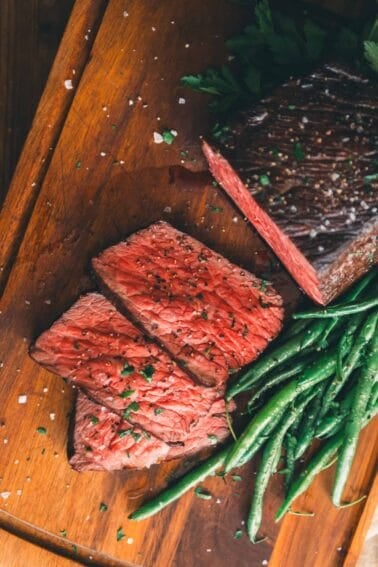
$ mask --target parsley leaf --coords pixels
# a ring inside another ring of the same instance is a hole
[[[139,404],[136,402],[132,402],[123,412],[123,417],[126,419],[130,417],[131,412],[135,412],[139,410]]]
[[[365,57],[374,72],[378,73],[378,42],[370,41],[365,41],[364,44],[364,51]]]

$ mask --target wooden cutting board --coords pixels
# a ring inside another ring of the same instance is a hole
[[[206,97],[179,87],[182,74],[201,71],[207,65],[220,63],[225,59],[224,38],[241,28],[249,10],[222,0],[166,0],[160,3],[149,0],[78,0],[69,24],[0,217],[0,284],[3,292],[0,307],[0,526],[76,560],[98,565],[139,565],[144,567],[245,566],[270,564],[276,566],[341,566],[357,527],[358,538],[352,540],[355,557],[371,512],[373,500],[339,512],[332,508],[329,497],[332,469],[323,473],[295,508],[314,511],[315,518],[288,516],[279,527],[272,521],[283,491],[278,477],[270,485],[262,531],[268,539],[253,547],[245,537],[234,539],[235,531],[243,527],[254,482],[255,462],[241,470],[242,482],[212,478],[205,484],[215,497],[207,502],[189,494],[149,521],[134,523],[127,520],[128,513],[163,486],[178,464],[171,463],[143,471],[111,473],[78,473],[70,469],[66,456],[68,416],[72,406],[72,390],[59,378],[38,367],[28,356],[29,343],[71,305],[81,292],[95,288],[89,273],[89,260],[103,248],[162,217],[257,274],[273,268],[273,279],[289,308],[299,299],[299,291],[260,239],[208,177],[199,148],[199,136],[206,133],[210,125]],[[378,424],[371,424],[363,434],[348,490],[351,499],[368,491],[374,477]],[[153,133],[173,128],[178,134],[172,145],[154,143]],[[40,559],[30,551],[27,567],[40,566]],[[121,527],[126,537],[117,542],[117,530]],[[109,505],[106,513],[99,510],[101,501]],[[46,429],[45,436],[37,431],[40,426]]]

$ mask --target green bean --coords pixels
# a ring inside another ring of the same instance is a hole
[[[295,460],[299,459],[302,456],[313,440],[315,436],[316,425],[321,407],[322,399],[327,383],[321,385],[318,394],[312,402],[308,412],[303,416],[299,429],[299,434],[294,453]]]
[[[346,328],[345,332],[341,338],[338,349],[338,361],[337,374],[340,379],[344,379],[344,373],[343,364],[344,360],[350,351],[353,345],[355,332],[363,321],[365,317],[365,313],[360,313],[350,319]]]
[[[328,437],[335,433],[339,430],[343,423],[350,409],[350,406],[352,402],[355,390],[354,388],[348,392],[340,403],[337,413],[335,413],[334,409],[331,409],[329,413],[321,418],[321,420],[318,419],[317,427],[314,436],[317,438],[321,438]]]
[[[303,410],[312,398],[314,394],[307,396],[297,407],[293,407],[288,417],[277,426],[264,449],[255,484],[249,513],[247,523],[247,529],[248,535],[252,543],[256,543],[255,537],[261,524],[264,495],[271,475],[275,472],[281,455],[283,439],[288,430],[296,421],[299,413]]]
[[[327,324],[325,321],[319,321],[312,325],[302,333],[293,337],[284,344],[276,348],[266,355],[261,358],[236,382],[230,387],[225,398],[228,400],[232,399],[235,395],[251,388],[263,375],[295,356],[304,351],[315,343],[322,334]]]
[[[238,440],[231,448],[225,463],[225,468],[226,472],[230,471],[240,460],[245,452],[255,443],[259,436],[264,430],[271,431],[274,426],[284,413],[287,407],[297,396],[321,381],[329,377],[335,371],[336,363],[336,355],[331,353],[325,353],[319,360],[317,364],[306,370],[300,378],[294,380],[288,384],[280,391],[275,394],[257,413],[253,418]]]
[[[182,496],[186,492],[212,474],[223,465],[229,450],[229,446],[225,446],[222,450],[205,461],[198,466],[191,470],[181,478],[173,485],[165,490],[148,502],[143,505],[129,516],[129,519],[136,520],[142,520],[155,514]]]
[[[248,409],[252,408],[253,404],[267,391],[273,387],[278,385],[290,378],[303,371],[314,361],[314,357],[309,356],[301,359],[295,364],[289,366],[278,372],[272,376],[267,379],[259,389],[255,392],[251,398],[248,403]]]
[[[341,431],[339,434],[331,438],[313,457],[302,472],[292,484],[283,503],[276,514],[276,521],[279,521],[289,509],[293,501],[298,497],[309,487],[316,476],[329,462],[334,456],[341,445],[343,439]]]
[[[285,478],[285,489],[287,489],[290,484],[295,468],[295,449],[297,442],[296,436],[293,434],[288,434],[286,440],[285,470],[284,474]]]
[[[311,324],[308,320],[301,320],[290,324],[291,325],[287,327],[287,329],[282,332],[277,339],[280,343],[289,339],[298,334],[303,332],[307,326]]]
[[[276,514],[276,521],[279,521],[289,509],[294,500],[300,496],[304,492],[305,492],[319,472],[329,465],[332,460],[343,443],[344,436],[342,431],[330,438],[310,460],[306,467],[292,484],[284,501]],[[376,408],[375,412],[370,415],[365,414],[363,419],[362,428],[366,426],[369,421],[378,413],[378,408]]]
[[[311,311],[295,313],[293,316],[293,320],[301,319],[305,319],[330,318],[348,316],[357,313],[369,310],[377,306],[378,306],[378,298],[372,298],[374,299],[367,300],[363,302],[358,302],[345,305],[336,305],[332,307],[327,308],[323,310],[311,310]]]
[[[358,336],[354,339],[352,348],[347,359],[343,365],[339,376],[333,381],[329,385],[323,399],[322,409],[320,413],[320,418],[327,413],[331,402],[337,395],[353,372],[361,363],[363,359],[363,354],[368,342],[373,338],[378,317],[378,312],[372,312],[366,319],[364,324],[359,332]]]
[[[354,458],[363,421],[373,384],[377,382],[378,378],[378,333],[376,333],[369,346],[367,361],[361,372],[357,385],[350,413],[346,420],[345,433],[338,460],[334,484],[332,496],[332,500],[335,506],[340,506],[342,495]]]

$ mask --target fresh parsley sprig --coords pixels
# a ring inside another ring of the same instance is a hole
[[[215,134],[219,136],[228,127],[224,125],[224,115],[260,98],[291,75],[299,74],[307,71],[323,60],[327,59],[344,61],[367,72],[378,73],[378,18],[373,24],[358,32],[341,25],[337,30],[324,27],[305,15],[300,21],[290,16],[270,7],[268,0],[261,0],[256,4],[254,22],[247,26],[241,35],[230,38],[226,44],[232,56],[232,62],[219,68],[210,68],[197,75],[189,75],[182,77],[181,81],[183,85],[212,96],[210,108],[222,117],[215,130]]]

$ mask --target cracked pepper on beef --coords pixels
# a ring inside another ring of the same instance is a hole
[[[378,93],[377,84],[346,69],[330,64],[302,79],[293,79],[276,89],[273,94],[242,115],[235,125],[221,150],[222,155],[205,143],[203,149],[213,175],[234,202],[272,248],[302,289],[315,301],[325,305],[338,295],[377,262],[378,214],[378,183],[377,174],[378,152]]]
[[[84,389],[94,400],[127,419],[131,423],[138,425],[162,440],[171,443],[184,442],[200,417],[209,413],[214,402],[220,399],[219,413],[224,413],[224,402],[215,389],[198,385],[155,343],[145,337],[139,329],[115,309],[111,303],[98,293],[92,293],[80,298],[66,313],[38,338],[32,350],[33,358],[50,370]]]
[[[115,470],[124,468],[148,466],[162,460],[186,456],[224,440],[229,434],[225,414],[224,389],[229,373],[254,359],[278,333],[283,318],[282,299],[271,286],[239,268],[195,240],[164,223],[157,223],[131,237],[125,242],[106,250],[93,264],[114,297],[122,300],[135,320],[156,337],[181,362],[181,366],[152,338],[147,336],[100,293],[90,293],[82,297],[57,321],[39,337],[31,349],[31,356],[42,365],[80,388],[75,410],[73,443],[74,453],[70,461],[76,470]],[[195,375],[208,385],[203,385],[192,379]],[[191,374],[182,368],[183,361]]]
[[[185,368],[206,385],[215,385],[222,394],[228,376],[256,358],[279,332],[283,319],[282,299],[270,285],[237,266],[188,235],[181,232],[164,222],[158,222],[130,236],[127,240],[109,248],[92,261],[94,268],[105,288],[111,292],[123,306],[145,329],[149,335],[157,339]]]

